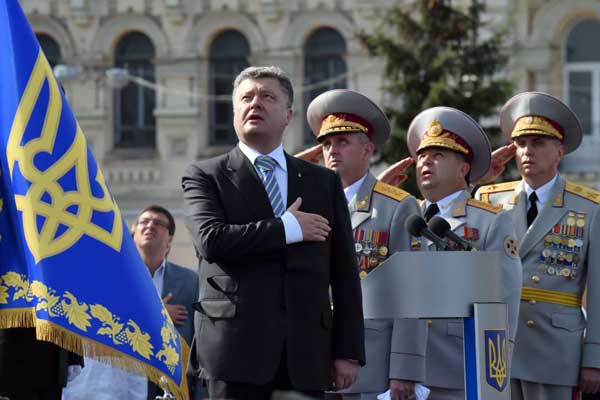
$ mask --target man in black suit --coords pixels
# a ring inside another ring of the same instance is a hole
[[[277,67],[249,67],[235,79],[233,93],[234,127],[239,140],[239,145],[225,155],[191,164],[182,179],[186,222],[198,252],[207,261],[200,273],[200,297],[196,307],[196,348],[192,363],[198,366],[200,375],[208,380],[210,398],[245,399],[268,399],[274,390],[296,390],[316,398],[334,385],[337,390],[347,387],[355,380],[360,364],[364,364],[364,340],[360,285],[347,206],[339,178],[331,171],[291,157],[282,148],[283,133],[292,117],[293,90],[289,78]],[[330,286],[333,304],[332,312],[329,293]]]

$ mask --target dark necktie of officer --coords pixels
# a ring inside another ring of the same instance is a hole
[[[428,221],[439,212],[439,208],[437,204],[438,203],[431,203],[427,208],[423,216],[426,222],[430,222]]]
[[[538,215],[538,211],[537,207],[536,202],[538,198],[534,190],[529,196],[529,202],[530,204],[529,209],[527,212],[527,226],[529,227],[533,222],[537,216]]]

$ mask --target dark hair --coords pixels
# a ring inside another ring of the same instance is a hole
[[[165,208],[159,205],[152,204],[154,205],[149,205],[143,208],[139,214],[137,219],[144,213],[148,211],[164,215],[168,220],[168,231],[170,236],[174,235],[176,227],[174,218],[170,212]]]
[[[268,78],[275,79],[278,81],[283,92],[287,95],[288,99],[287,105],[290,109],[293,104],[294,97],[293,88],[291,81],[284,71],[280,68],[275,66],[261,66],[259,67],[249,67],[240,72],[238,76],[234,79],[232,96],[234,96],[237,88],[245,79],[257,79]]]

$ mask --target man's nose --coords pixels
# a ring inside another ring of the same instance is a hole
[[[254,108],[258,107],[258,108],[262,107],[262,102],[260,98],[260,96],[254,96],[251,101],[250,104],[251,107]]]
[[[531,155],[533,152],[533,147],[529,145],[525,145],[524,147],[523,145],[523,154],[527,155]]]

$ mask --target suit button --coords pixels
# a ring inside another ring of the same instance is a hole
[[[537,303],[536,300],[531,299],[530,301],[529,299],[529,304],[531,305],[535,305]]]
[[[428,327],[431,327],[433,323],[433,321],[431,320],[427,320],[427,323]]]
[[[541,279],[539,276],[535,275],[531,277],[531,280],[535,283],[539,283]]]
[[[536,323],[535,325],[535,321],[531,320],[528,320],[526,323],[526,325],[530,328],[531,328],[535,327]]]

